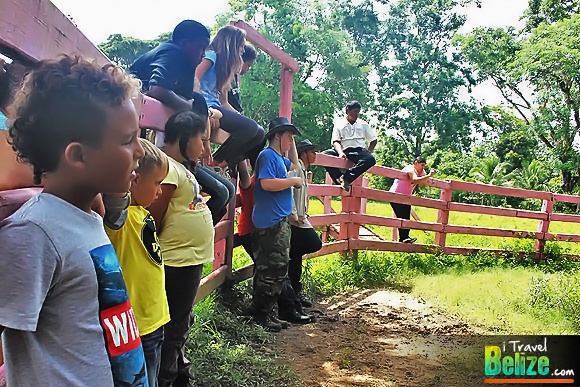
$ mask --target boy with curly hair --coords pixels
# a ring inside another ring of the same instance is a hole
[[[9,125],[10,139],[19,159],[32,165],[35,183],[44,182],[44,191],[31,199],[14,214],[0,223],[0,330],[5,357],[8,385],[29,386],[148,386],[144,355],[137,326],[117,257],[103,227],[103,219],[90,208],[98,193],[128,192],[139,159],[145,154],[139,142],[138,118],[131,99],[138,90],[138,83],[120,68],[110,64],[102,67],[78,57],[64,56],[56,60],[40,61],[26,78],[14,101],[15,115]]]

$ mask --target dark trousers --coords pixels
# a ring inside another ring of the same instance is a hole
[[[301,276],[302,274],[302,260],[304,255],[316,252],[322,248],[322,240],[313,228],[302,228],[294,226],[291,226],[291,238],[290,259],[288,271],[288,277],[293,288],[298,295],[302,290]]]
[[[149,383],[149,387],[158,387],[158,378],[160,366],[162,345],[164,340],[164,328],[163,326],[146,335],[141,336],[141,341],[144,353]]]
[[[226,161],[228,165],[233,165],[246,158],[254,149],[264,146],[265,131],[255,121],[247,117],[224,108],[219,107],[217,108],[222,114],[220,121],[220,128],[229,133],[230,136],[212,156],[218,162]]]
[[[231,201],[235,194],[235,187],[231,182],[210,169],[200,165],[195,168],[195,175],[196,179],[201,186],[203,192],[211,196],[207,203],[206,203],[214,218],[219,215],[223,216],[227,204]]]
[[[300,301],[297,296],[297,293],[292,286],[288,277],[284,279],[282,290],[278,299],[278,312],[279,316],[283,316],[292,313],[293,309],[299,312],[302,312],[302,306]]]
[[[248,254],[253,261],[252,241],[252,237],[250,232],[249,234],[242,235],[234,234],[234,246],[243,246],[247,254]]]
[[[347,169],[342,172],[339,168],[331,167],[324,167],[334,181],[338,181],[341,176],[343,177],[346,182],[351,183],[355,180],[370,168],[376,164],[376,161],[372,153],[362,148],[358,147],[356,148],[348,148],[343,150],[348,160],[352,161],[355,165],[351,168]],[[325,154],[333,156],[338,156],[338,153],[334,149],[330,149],[323,152]]]
[[[411,212],[411,205],[402,204],[396,203],[390,203],[397,218],[410,220]],[[399,238],[399,242],[402,242],[409,237],[410,230],[408,229],[398,228]]]
[[[262,315],[269,315],[283,290],[285,278],[287,277],[291,234],[291,230],[287,219],[283,219],[282,221],[268,228],[257,228],[252,231],[252,245],[254,265],[253,298],[253,308],[256,313]]]
[[[169,387],[179,375],[187,374],[184,356],[184,348],[193,319],[192,310],[197,292],[203,273],[203,265],[193,265],[195,266],[177,267],[165,266],[165,275],[166,293],[171,319],[165,326],[164,334],[165,335],[161,353],[161,363],[159,373],[159,387]]]

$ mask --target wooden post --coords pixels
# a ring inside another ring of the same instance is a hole
[[[279,117],[285,117],[291,120],[292,108],[293,79],[293,74],[289,68],[282,64],[281,80],[280,101]]]
[[[435,244],[441,247],[445,247],[446,237],[445,227],[448,223],[449,219],[449,204],[452,199],[452,189],[442,189],[440,195],[440,200],[444,201],[446,205],[446,209],[440,209],[438,212],[438,216],[437,223],[444,224],[444,232],[437,232],[435,238]]]
[[[350,213],[350,204],[352,192],[347,192],[343,190],[343,194],[341,197],[341,205],[342,203],[341,213]],[[349,228],[348,230],[349,223],[343,221],[340,225],[339,240],[349,240]]]
[[[351,194],[349,199],[348,212],[350,214],[356,213],[361,210],[362,202],[362,198],[357,196],[352,196],[352,193]],[[359,229],[360,225],[353,222],[348,223],[348,239],[359,239]],[[364,178],[360,177],[354,181],[351,185],[351,192],[352,192],[352,188],[357,187],[361,187],[363,184],[363,179]]]
[[[541,211],[548,214],[547,220],[540,220],[538,227],[538,232],[542,232],[542,239],[536,240],[535,243],[535,248],[534,250],[537,254],[538,259],[545,259],[544,249],[546,240],[545,239],[545,235],[549,230],[550,220],[552,216],[554,204],[553,196],[548,200],[543,200],[542,207]]]
[[[367,198],[361,198],[361,200],[360,213],[365,214],[367,209]],[[369,186],[369,179],[365,176],[363,176],[362,179],[362,187],[364,188],[368,188]]]
[[[332,213],[332,196],[324,196],[322,197],[323,205],[323,212],[324,214],[328,214]],[[326,243],[328,240],[329,234],[330,236],[329,229],[330,225],[329,225],[322,235],[322,241]],[[325,184],[330,185],[332,185],[332,180],[329,175],[330,174],[326,173],[326,177]]]

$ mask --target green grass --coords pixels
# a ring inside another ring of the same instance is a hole
[[[357,259],[345,258],[338,254],[317,258],[306,262],[305,281],[310,292],[325,295],[335,294],[359,288],[387,287],[410,292],[416,296],[428,300],[446,313],[457,315],[467,322],[476,325],[493,334],[580,334],[580,264],[554,257],[540,263],[508,254],[504,257],[498,258],[490,254],[480,254],[472,257],[378,252],[359,252]]]
[[[510,251],[532,251],[534,241],[511,238],[498,238],[467,235],[448,235],[447,245],[507,249],[503,257],[482,253],[470,257],[382,252],[359,252],[357,259],[347,259],[338,253],[306,261],[303,280],[310,295],[316,297],[326,296],[362,288],[390,288],[409,292],[430,302],[446,313],[453,314],[491,334],[580,334],[580,264],[559,258],[561,253],[580,253],[580,244],[548,242],[546,246],[548,259],[537,263],[530,259],[517,256]],[[251,323],[241,315],[249,300],[248,282],[234,286],[233,291],[221,289],[195,306],[196,319],[187,344],[187,351],[197,377],[195,386],[237,386],[241,387],[260,386],[300,386],[299,378],[283,365],[279,358],[280,354],[272,349],[273,336]],[[449,223],[456,224],[526,230],[536,230],[539,222],[531,220],[452,212]],[[580,234],[580,223],[552,223],[549,231]],[[391,217],[391,207],[386,203],[368,202],[368,213]],[[242,247],[234,249],[233,267],[238,268],[252,262]],[[414,208],[422,221],[436,222],[437,210]],[[433,243],[434,233],[411,231],[421,243]],[[391,240],[391,228],[371,226],[373,230],[387,240]],[[316,200],[311,200],[310,214],[322,213],[322,204]],[[340,201],[334,201],[333,208],[340,210]],[[206,274],[211,272],[211,263],[204,268]]]
[[[241,310],[248,304],[246,285],[240,284],[229,290],[223,288],[194,306],[195,322],[190,332],[190,336],[186,345],[187,356],[192,362],[192,371],[197,375],[193,385],[207,387],[220,387],[281,386],[296,387],[300,385],[298,376],[294,374],[279,361],[280,354],[273,349],[274,336],[249,321],[249,319],[241,316]]]

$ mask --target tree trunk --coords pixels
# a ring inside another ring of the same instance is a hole
[[[562,189],[564,193],[571,193],[573,190],[575,186],[576,181],[573,178],[572,173],[568,171],[562,171]]]

